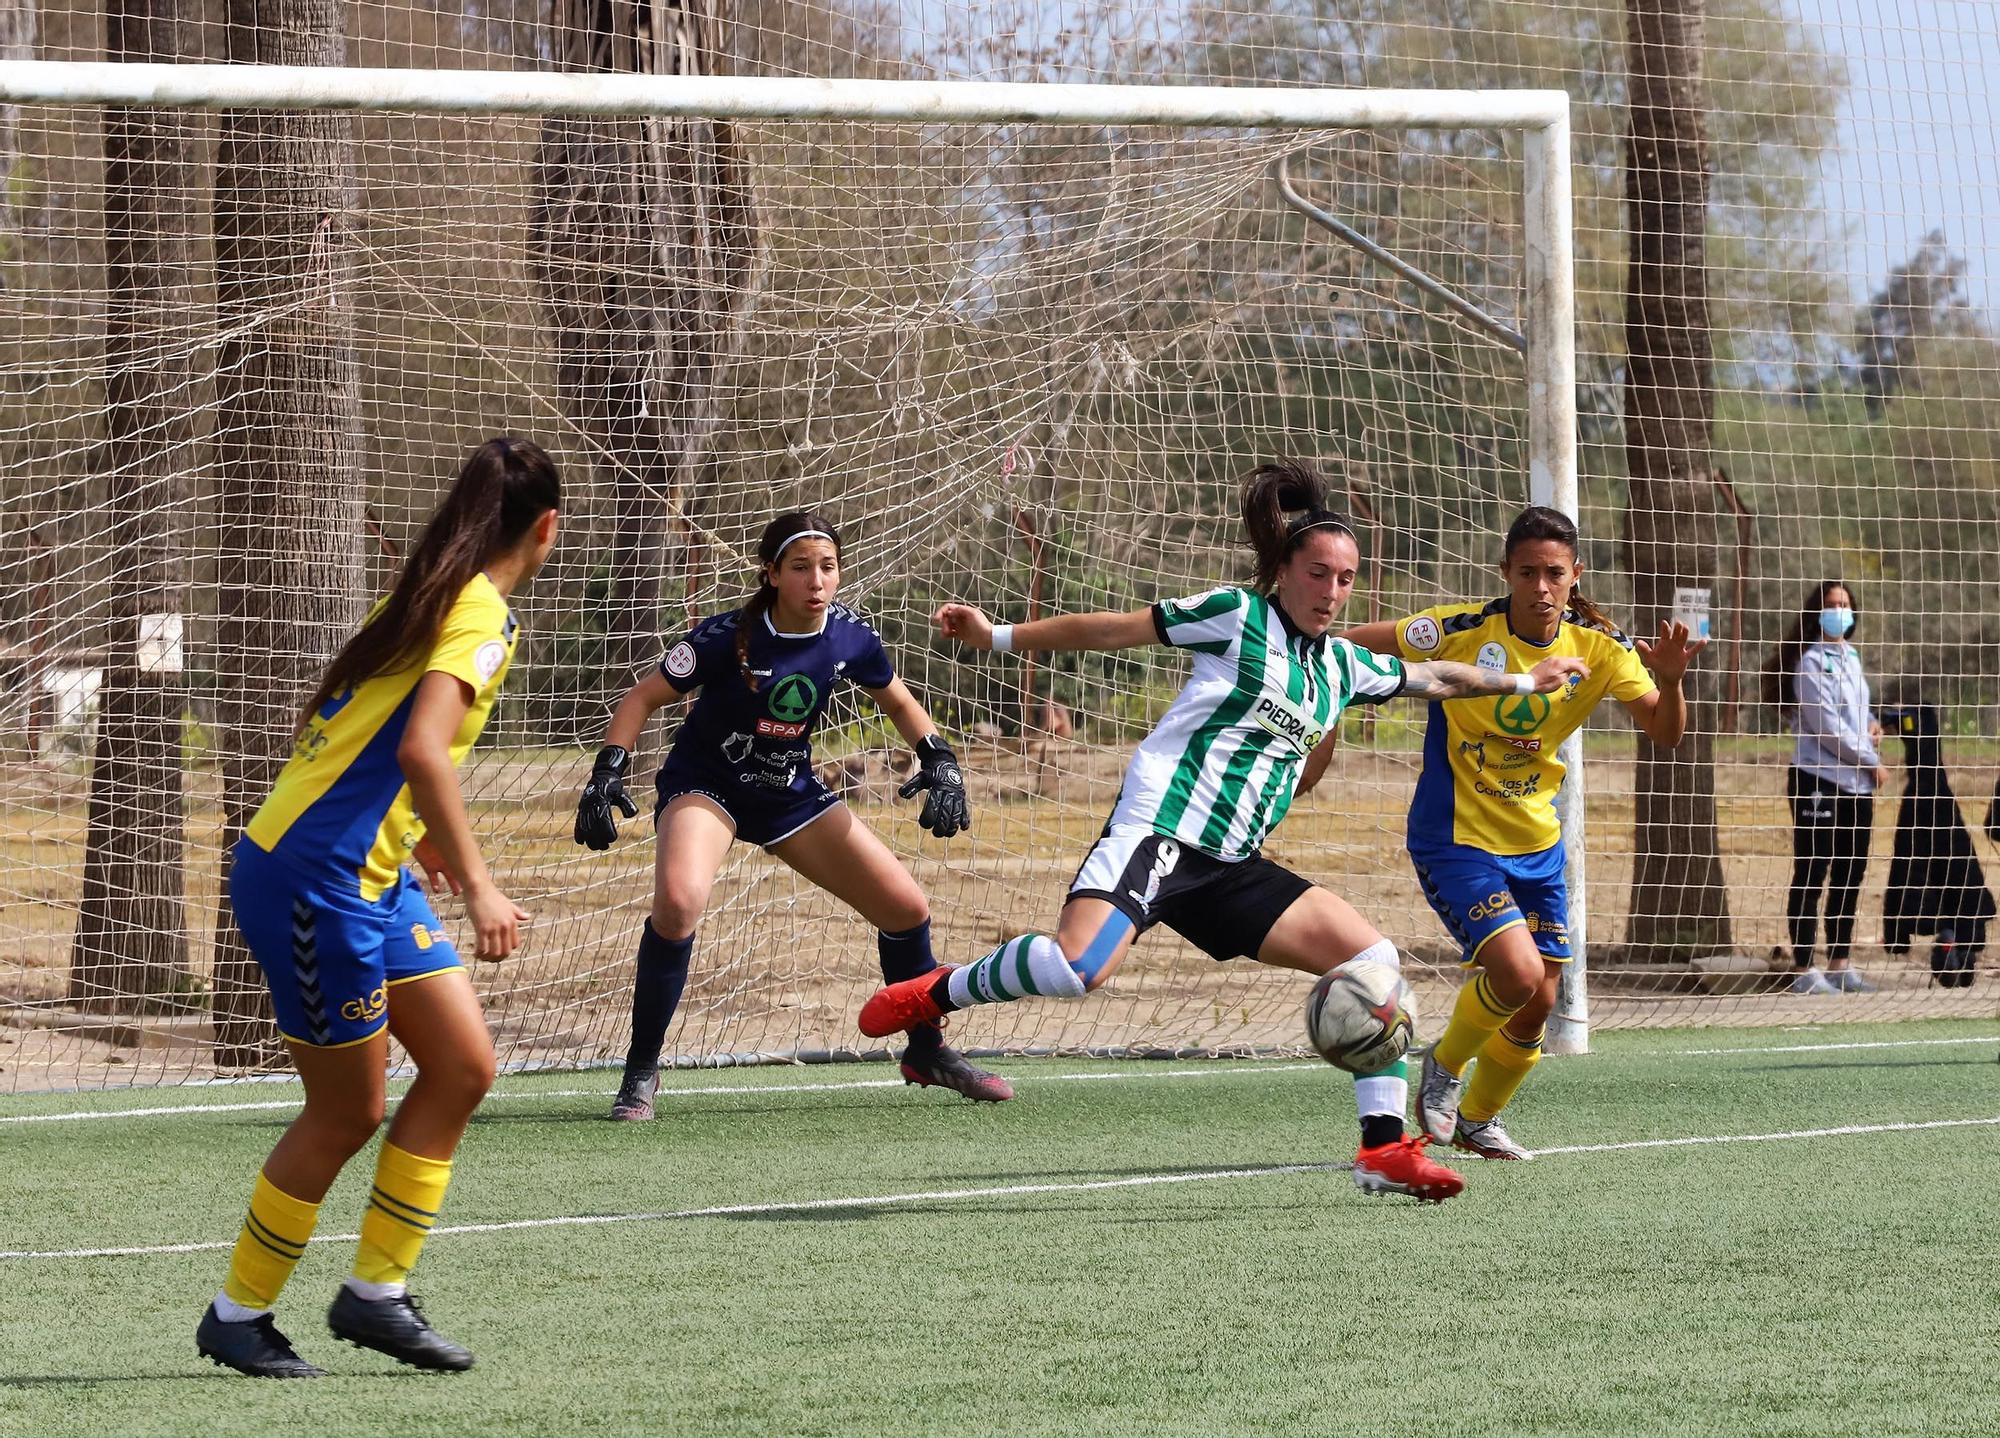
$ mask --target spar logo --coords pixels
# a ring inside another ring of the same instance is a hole
[[[1534,693],[1523,695],[1508,695],[1497,699],[1494,710],[1494,721],[1503,736],[1524,737],[1534,733],[1547,718],[1551,710],[1550,700],[1544,695]]]
[[[771,689],[768,700],[768,710],[771,717],[786,724],[800,725],[811,715],[818,697],[817,687],[806,675],[794,673],[781,680]]]

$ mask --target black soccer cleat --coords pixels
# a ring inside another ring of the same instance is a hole
[[[333,1335],[356,1346],[380,1352],[412,1367],[438,1371],[462,1371],[472,1367],[475,1359],[469,1351],[441,1335],[426,1322],[415,1299],[407,1294],[376,1300],[366,1299],[343,1286],[328,1311],[328,1325]]]
[[[252,1320],[236,1322],[223,1321],[212,1303],[201,1318],[196,1335],[198,1353],[216,1364],[253,1377],[289,1379],[326,1376],[323,1370],[299,1357],[284,1334],[277,1329],[274,1317],[269,1311]]]
[[[947,1045],[939,1044],[921,1053],[915,1046],[906,1049],[900,1061],[900,1070],[906,1084],[948,1088],[975,1102],[1005,1102],[1015,1097],[1013,1087],[1006,1079],[976,1067],[959,1052]]]
[[[655,1115],[654,1101],[659,1082],[657,1068],[636,1072],[628,1071],[622,1076],[621,1084],[607,1117],[618,1122],[651,1121]]]

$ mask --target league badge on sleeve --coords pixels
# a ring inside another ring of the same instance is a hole
[[[674,645],[667,653],[662,664],[663,673],[670,679],[683,680],[693,676],[697,666],[697,657],[693,646],[685,639]]]
[[[1427,615],[1419,615],[1409,620],[1404,627],[1403,641],[1410,650],[1423,653],[1434,652],[1440,645],[1441,635],[1437,620]]]
[[[487,641],[478,648],[474,656],[474,667],[482,683],[491,682],[500,669],[506,658],[507,650],[504,641],[496,639]]]

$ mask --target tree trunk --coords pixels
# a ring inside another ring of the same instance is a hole
[[[725,372],[739,345],[759,260],[756,220],[742,143],[730,121],[555,116],[543,122],[531,250],[556,342],[559,395],[610,501],[607,694],[620,690],[656,654],[667,556],[689,551],[688,493],[724,413]],[[556,69],[566,73],[715,74],[724,72],[725,0],[643,0],[627,5],[550,0],[549,42]]]
[[[1717,562],[1710,478],[1713,382],[1705,261],[1708,174],[1701,70],[1702,0],[1628,0],[1629,124],[1626,164],[1630,246],[1626,314],[1625,440],[1630,483],[1625,532],[1636,632],[1649,636],[1676,611],[1676,589],[1714,590]],[[1730,918],[1719,853],[1713,759],[1716,710],[1712,669],[1698,664],[1688,677],[1689,731],[1678,750],[1662,750],[1641,734],[1637,740],[1634,868],[1626,945],[1637,962],[1680,961],[1730,946]]]
[[[349,225],[357,202],[352,119],[341,113],[228,111],[222,116],[215,203],[217,301],[220,324],[216,456],[222,555],[217,632],[218,727],[223,737],[224,861],[290,751],[301,706],[325,665],[362,616],[363,494],[357,458],[360,443],[358,369],[353,339]],[[342,0],[230,0],[227,39],[233,63],[346,64]],[[278,1047],[258,967],[243,946],[225,900],[216,920],[215,1055],[218,1066],[255,1066],[272,1060]]]
[[[202,448],[195,418],[202,406],[190,321],[203,305],[195,271],[200,171],[197,123],[179,111],[111,108],[104,112],[106,283],[105,379],[106,389],[106,534],[112,589],[108,663],[100,690],[81,903],[71,958],[69,998],[87,1008],[173,1007],[189,989],[183,802],[181,632],[188,575],[183,516]],[[201,57],[199,0],[114,0],[106,16],[106,55],[115,62],[165,62]]]
[[[19,158],[17,146],[21,106],[15,104],[0,105],[0,233],[11,237],[20,235],[20,218],[15,212],[15,185],[14,168]],[[37,0],[0,0],[0,60],[11,62],[35,60],[38,13]]]

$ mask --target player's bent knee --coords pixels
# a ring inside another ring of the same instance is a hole
[[[1488,984],[1495,997],[1503,1003],[1516,1008],[1526,1005],[1535,999],[1542,986],[1542,964],[1539,956],[1531,951],[1526,958],[1509,952],[1482,957],[1482,967],[1485,971]]]
[[[385,1116],[385,1103],[379,1098],[371,1102],[367,1099],[335,1105],[308,1105],[296,1122],[309,1127],[312,1138],[327,1150],[351,1156],[367,1146],[379,1128]]]
[[[698,924],[705,906],[706,895],[692,896],[670,892],[656,897],[651,910],[650,919],[654,932],[664,938],[675,939],[692,934]]]

